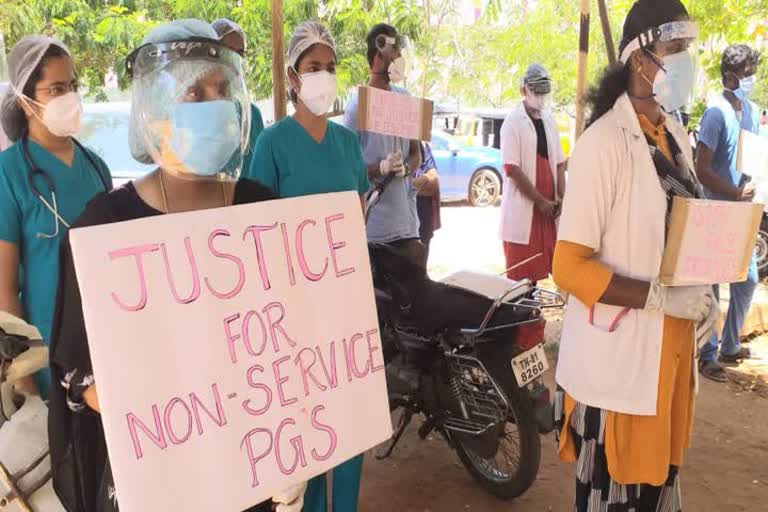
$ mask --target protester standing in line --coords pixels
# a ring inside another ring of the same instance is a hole
[[[521,84],[522,102],[506,118],[501,127],[500,142],[505,176],[501,208],[500,236],[503,242],[507,270],[534,256],[542,254],[530,262],[508,271],[507,276],[514,280],[529,279],[536,281],[548,278],[552,268],[552,260],[557,234],[556,221],[560,214],[561,203],[565,190],[565,169],[566,161],[560,140],[556,122],[548,107],[552,84],[545,68],[539,64],[532,64],[526,71]]]
[[[702,117],[696,155],[696,170],[708,198],[729,201],[753,201],[756,187],[737,168],[738,148],[741,130],[759,134],[758,107],[748,100],[756,82],[756,74],[760,60],[760,53],[745,44],[726,47],[721,60],[721,73],[724,90],[707,109]],[[758,281],[757,260],[752,256],[746,281],[730,284],[730,298],[728,312],[724,323],[721,344],[716,330],[702,350],[699,371],[706,377],[717,382],[727,382],[728,378],[724,369],[718,362],[718,345],[720,350],[719,362],[734,363],[750,357],[749,349],[740,345],[740,334]],[[719,284],[714,289],[715,297],[719,299]]]
[[[569,166],[569,179],[555,253],[553,274],[557,285],[570,294],[564,320],[556,376],[555,416],[559,433],[559,455],[562,461],[576,462],[576,512],[599,510],[647,512],[679,512],[681,508],[679,472],[692,430],[696,378],[694,334],[697,322],[713,323],[717,310],[710,286],[666,288],[659,279],[673,197],[702,197],[702,190],[693,171],[691,150],[685,130],[668,114],[684,105],[694,89],[693,56],[688,48],[699,32],[679,0],[639,0],[633,4],[624,23],[619,62],[609,68],[591,95],[592,111],[589,127],[576,144]]]
[[[214,21],[212,25],[222,43],[245,59],[247,48],[247,42],[245,34],[242,28],[235,22],[226,18],[222,18]],[[264,128],[263,118],[261,112],[257,106],[251,102],[250,106],[251,110],[251,121],[248,142],[242,168],[242,177],[247,178],[251,162],[258,138]]]
[[[240,56],[223,45],[209,24],[200,20],[180,20],[155,28],[145,38],[142,45],[128,57],[128,72],[132,80],[131,122],[128,142],[135,160],[144,163],[155,163],[159,168],[138,180],[108,194],[101,194],[92,201],[74,226],[85,227],[168,214],[257,202],[275,197],[265,186],[250,180],[238,180],[247,135],[249,99],[242,74]],[[49,420],[51,467],[55,491],[69,512],[106,512],[119,510],[100,414],[97,377],[93,374],[79,288],[68,238],[62,246],[58,296],[54,318],[50,360],[56,386],[52,387]],[[277,503],[291,505],[300,497],[298,492],[285,492]],[[269,512],[273,506],[268,501],[249,510]]]
[[[356,134],[337,123],[329,122],[326,116],[338,96],[336,69],[337,59],[335,42],[329,30],[319,22],[309,21],[298,26],[290,39],[287,50],[287,74],[290,98],[295,107],[295,114],[285,118],[265,130],[258,141],[249,175],[267,185],[276,195],[282,198],[347,191],[355,191],[362,198],[369,188],[367,169]],[[357,508],[363,460],[363,456],[359,455],[333,469],[333,512],[355,512]],[[326,474],[322,474],[309,481],[304,498],[304,512],[326,512],[328,507]]]
[[[112,188],[111,175],[105,163],[94,153],[81,146],[74,138],[81,126],[82,107],[73,59],[67,47],[60,41],[44,36],[30,36],[19,41],[12,49],[8,58],[10,85],[0,108],[3,129],[14,144],[0,155],[0,309],[19,317],[38,328],[45,342],[50,340],[59,262],[59,247],[68,228],[81,213],[90,199],[98,193]],[[44,369],[35,376],[37,390],[46,398],[50,384],[50,372]]]
[[[367,225],[367,234],[369,242],[390,244],[395,246],[416,263],[425,266],[424,249],[419,239],[419,223],[417,209],[417,190],[413,182],[412,172],[419,168],[421,161],[419,141],[359,130],[357,126],[358,96],[356,92],[346,105],[344,121],[346,127],[356,132],[362,149],[369,177],[372,182],[378,183],[393,175],[378,203],[370,212]],[[405,80],[406,64],[404,55],[405,41],[391,25],[378,24],[367,34],[367,57],[369,65],[369,79],[367,86],[401,94],[408,94],[406,90],[394,85]]]
[[[414,174],[413,183],[417,190],[417,210],[419,221],[419,227],[420,239],[425,248],[425,261],[428,260],[430,245],[434,232],[441,228],[440,205],[440,191],[438,170],[429,143],[421,142],[422,162],[419,168]]]

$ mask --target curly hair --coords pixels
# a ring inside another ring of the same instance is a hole
[[[745,44],[727,46],[723,54],[720,67],[723,80],[729,72],[736,74],[740,71],[749,66],[756,66],[760,63],[761,55],[758,51]]]
[[[588,91],[586,99],[587,104],[591,111],[590,117],[587,122],[587,126],[591,125],[613,108],[614,105],[620,96],[628,91],[630,74],[629,67],[620,62],[606,68],[597,84]]]

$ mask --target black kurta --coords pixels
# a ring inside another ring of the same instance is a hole
[[[101,417],[82,403],[82,392],[93,382],[92,369],[79,289],[74,268],[68,236],[62,244],[57,298],[50,347],[50,365],[52,373],[52,384],[50,392],[49,433],[53,480],[56,492],[67,510],[71,512],[109,512],[118,510]],[[95,197],[72,228],[113,223],[162,214],[145,203],[139,196],[132,183],[124,187]],[[241,180],[235,188],[234,204],[247,204],[275,198],[271,191],[255,181]],[[266,503],[250,509],[254,511],[270,510],[270,504]]]

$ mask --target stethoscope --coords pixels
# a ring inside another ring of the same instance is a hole
[[[35,165],[29,152],[28,145],[28,134],[26,133],[22,136],[21,145],[22,152],[27,165],[27,174],[28,182],[33,192],[41,202],[54,216],[55,226],[53,233],[47,233],[37,232],[36,237],[42,239],[52,239],[58,237],[61,223],[68,229],[71,225],[59,214],[55,188],[53,181],[43,170]],[[85,156],[102,183],[105,192],[110,191],[107,183],[91,155],[76,139],[72,138],[75,145]],[[35,177],[40,175],[50,191],[51,201],[48,201],[35,184]]]

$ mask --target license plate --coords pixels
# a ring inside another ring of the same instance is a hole
[[[523,387],[539,377],[550,368],[546,356],[543,343],[535,347],[519,355],[512,360],[511,364],[518,386]]]

